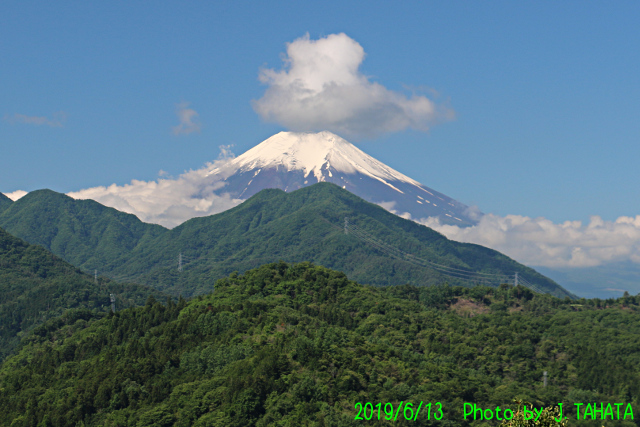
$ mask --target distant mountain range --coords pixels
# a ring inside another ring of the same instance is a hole
[[[38,244],[87,271],[96,270],[117,280],[131,280],[184,296],[210,292],[216,280],[234,271],[245,271],[268,262],[283,260],[289,262],[309,261],[343,271],[353,280],[376,285],[395,285],[404,284],[429,285],[445,283],[469,285],[484,283],[496,285],[501,281],[512,280],[515,273],[544,291],[562,297],[571,295],[553,281],[498,252],[478,245],[454,242],[426,227],[399,217],[332,184],[321,183],[289,193],[278,190],[263,190],[239,206],[217,215],[192,219],[171,230],[142,222],[133,215],[123,213],[90,200],[77,200],[49,190],[34,191],[6,207],[0,214],[0,227],[32,243]],[[344,218],[348,217],[350,234],[344,232]]]
[[[289,192],[321,182],[331,182],[370,202],[378,204],[395,213],[415,219],[438,216],[442,223],[465,226],[476,223],[478,218],[470,212],[469,207],[412,179],[377,160],[342,138],[330,132],[316,133],[281,132],[271,137],[219,168],[212,168],[209,175],[225,177],[225,185],[217,192],[228,193],[235,199],[246,199],[266,188],[276,188]]]
[[[245,200],[265,189],[279,189],[289,192],[323,182],[333,183],[346,190],[399,216],[415,220],[427,217],[438,217],[441,223],[465,226],[476,224],[482,214],[473,209],[406,176],[370,156],[337,135],[327,131],[316,133],[280,132],[221,166],[217,164],[208,168],[201,184],[224,183],[215,192],[219,195],[226,194],[237,201]],[[121,273],[122,266],[128,262],[131,251],[164,233],[166,228],[143,223],[135,217],[115,210],[104,211],[103,206],[91,200],[80,200],[60,199],[60,204],[40,203],[52,195],[45,190],[40,190],[26,196],[27,203],[19,201],[14,207],[12,200],[0,192],[0,214],[6,210],[11,211],[0,219],[0,224],[26,240],[43,245],[71,263],[87,270],[96,269],[100,271]],[[555,269],[539,267],[540,272],[564,285],[572,292],[585,296],[605,298],[622,295],[625,289],[635,294],[639,289],[636,266],[630,263],[592,268]],[[139,278],[141,273],[128,271],[126,278]],[[56,222],[56,227],[43,227],[34,224],[48,224],[52,221]],[[387,279],[377,278],[368,282],[388,283]],[[30,206],[37,203],[40,207],[33,211]],[[363,276],[355,280],[364,281]],[[89,220],[100,217],[99,221]]]
[[[565,268],[555,268],[537,267],[538,271],[563,285],[568,290],[582,297],[606,299],[622,297],[626,291],[632,295],[640,295],[640,265],[631,261],[626,261],[591,267]]]

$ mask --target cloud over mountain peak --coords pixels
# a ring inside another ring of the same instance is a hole
[[[436,104],[425,96],[415,94],[410,96],[390,90],[378,83],[372,81],[358,70],[365,57],[365,52],[360,44],[343,33],[339,33],[312,41],[308,34],[288,44],[283,70],[261,69],[259,80],[269,86],[262,98],[253,101],[253,108],[265,121],[278,123],[293,131],[315,131],[328,130],[351,138],[371,137],[410,128],[426,132],[435,122],[452,119],[454,115],[453,110]]]

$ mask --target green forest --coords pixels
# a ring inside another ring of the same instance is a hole
[[[0,361],[13,352],[22,337],[33,328],[47,320],[61,315],[70,308],[93,309],[103,313],[110,309],[110,293],[116,296],[116,307],[123,308],[142,305],[150,294],[154,294],[160,297],[162,293],[147,287],[133,284],[120,284],[101,277],[91,277],[39,246],[30,245],[0,229]]]
[[[504,407],[518,411],[518,401],[530,402],[536,408],[549,408],[544,417],[551,418],[556,404],[563,401],[569,425],[602,426],[639,426],[640,390],[640,296],[628,296],[615,300],[562,299],[505,284],[498,287],[412,286],[375,287],[350,281],[344,273],[311,264],[276,262],[216,281],[213,292],[186,301],[148,297],[144,306],[109,312],[77,308],[42,323],[23,338],[21,348],[0,367],[0,425],[12,426],[339,426],[393,425],[404,426],[462,426],[499,425],[496,421],[463,419],[464,402],[487,408]],[[416,420],[377,421],[355,420],[357,403],[393,404],[441,403],[442,420],[428,419],[425,405]],[[625,402],[634,408],[634,420],[574,422],[573,402]],[[509,425],[535,425],[514,419]],[[549,373],[545,387],[543,372]]]

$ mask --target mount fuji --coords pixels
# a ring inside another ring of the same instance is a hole
[[[331,132],[324,131],[316,133],[280,132],[227,163],[224,167],[210,170],[209,175],[225,176],[225,185],[217,192],[226,193],[236,199],[247,199],[265,188],[276,188],[289,192],[320,182],[333,183],[370,202],[377,204],[398,215],[414,219],[438,217],[442,223],[464,226],[475,224],[477,220],[469,212],[469,207],[402,174],[365,153],[352,144]]]

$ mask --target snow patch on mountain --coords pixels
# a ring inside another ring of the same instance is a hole
[[[405,217],[417,219],[435,216],[444,222],[467,226],[477,223],[464,213],[469,207],[430,188],[384,164],[332,132],[324,131],[319,133],[299,132],[281,132],[267,139],[238,157],[229,160],[224,166],[210,169],[208,177],[220,176],[227,185],[219,192],[227,192],[234,198],[246,199],[266,188],[278,188],[288,192],[319,182],[331,182],[373,203],[394,202],[393,212]]]

